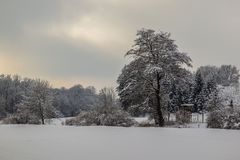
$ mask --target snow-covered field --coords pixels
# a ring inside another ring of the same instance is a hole
[[[223,130],[193,129],[154,128],[127,128],[105,127],[72,127],[48,125],[44,126],[18,125],[0,125],[0,160],[84,160],[240,160],[240,154],[239,150],[240,146],[240,131]]]

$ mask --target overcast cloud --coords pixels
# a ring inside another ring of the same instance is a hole
[[[116,86],[115,81],[123,66],[128,61],[123,56],[132,45],[137,30],[143,28],[150,28],[170,32],[178,45],[181,51],[187,52],[193,60],[194,68],[202,65],[213,64],[211,65],[229,64],[233,64],[240,67],[239,61],[240,55],[238,52],[240,48],[239,40],[240,36],[240,1],[233,0],[146,0],[37,0],[4,0],[0,2],[0,73],[17,74],[34,78],[41,78],[49,80],[55,87],[65,86],[68,87],[76,84],[93,85],[99,88],[105,86]]]

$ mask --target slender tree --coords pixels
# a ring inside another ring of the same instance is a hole
[[[36,80],[33,84],[32,88],[24,97],[21,103],[19,104],[18,109],[18,113],[24,112],[25,113],[39,119],[43,125],[44,123],[45,125],[45,120],[46,118],[50,118],[57,117],[58,115],[57,110],[53,107],[52,102],[53,97],[50,91],[50,87],[48,81]]]

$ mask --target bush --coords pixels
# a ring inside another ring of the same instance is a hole
[[[37,116],[31,115],[17,114],[19,115],[12,115],[4,119],[3,122],[5,124],[40,124],[40,122]]]
[[[156,127],[156,125],[154,121],[155,120],[145,120],[147,121],[139,122],[137,126],[140,127]]]
[[[66,125],[87,126],[95,125],[99,126],[116,126],[129,127],[133,125],[134,125],[134,120],[130,118],[130,115],[126,112],[117,107],[116,98],[114,91],[112,88],[104,88],[100,90],[99,97],[99,108],[94,111],[80,113],[78,116],[72,119],[66,121]]]
[[[100,122],[99,118],[100,114],[95,111],[90,111],[88,112],[81,112],[77,117],[70,119],[66,120],[65,124],[67,125],[82,126],[100,125]]]
[[[224,122],[224,128],[227,129],[240,129],[240,110],[239,108],[235,108],[232,112],[229,112],[231,113],[227,115]]]
[[[209,113],[208,120],[207,118],[208,127],[210,128],[214,128],[231,129],[240,129],[240,110],[239,108],[223,107],[225,108],[215,110]]]
[[[135,124],[135,122],[134,120],[130,118],[129,114],[121,110],[117,109],[112,109],[111,111],[107,112],[99,112],[95,111],[85,112],[80,113],[77,117],[67,120],[66,120],[65,124],[67,125],[84,126],[116,126],[129,127]]]
[[[100,124],[106,126],[116,126],[129,127],[135,124],[134,120],[130,118],[129,114],[128,113],[121,110],[115,109],[116,110],[112,110],[112,112],[103,114],[101,114],[99,118],[100,120]]]
[[[210,128],[224,128],[225,115],[225,110],[215,110],[211,112],[210,112],[207,119],[207,127]]]

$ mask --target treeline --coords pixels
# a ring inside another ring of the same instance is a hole
[[[21,78],[20,76],[0,75],[0,118],[12,117],[16,115],[18,116],[19,120],[15,119],[16,123],[30,123],[29,120],[33,123],[38,123],[38,120],[41,120],[41,123],[44,123],[44,119],[48,118],[61,117],[76,116],[82,111],[87,111],[93,109],[97,106],[98,96],[95,88],[91,86],[85,88],[79,84],[68,89],[64,88],[58,89],[54,89],[50,86],[49,82],[38,79]]]
[[[68,89],[64,88],[58,89],[51,89],[53,93],[54,97],[53,102],[53,106],[57,108],[65,117],[73,117],[77,115],[82,111],[87,111],[95,109],[97,107],[99,99],[99,96],[96,91],[95,87],[91,86],[84,88],[84,87],[80,85],[76,85]]]
[[[238,85],[239,83],[239,71],[236,66],[230,65],[221,65],[220,67],[214,66],[202,66],[196,71],[200,73],[205,82],[212,81],[216,83],[218,85],[225,86],[229,86]]]

